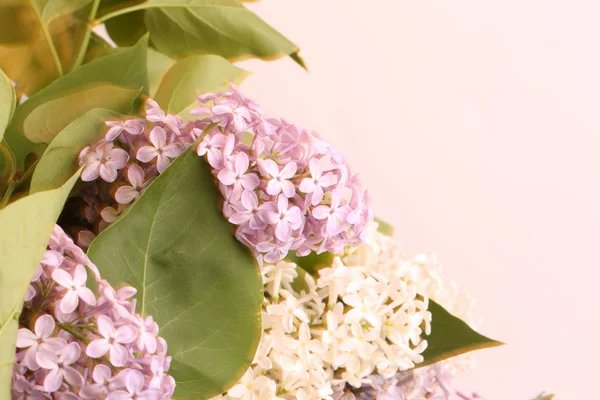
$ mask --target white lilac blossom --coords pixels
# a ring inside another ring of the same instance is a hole
[[[469,322],[470,299],[456,292],[454,285],[445,286],[440,277],[441,268],[434,256],[422,255],[411,257],[403,254],[398,242],[377,232],[375,223],[369,226],[365,244],[338,254],[329,267],[319,270],[316,278],[300,274],[295,264],[285,261],[264,265],[262,269],[265,297],[263,308],[263,334],[253,363],[241,380],[226,393],[216,398],[224,400],[317,399],[442,400],[472,399],[452,388],[450,381],[456,371],[469,365],[468,359],[463,356],[427,367],[411,369],[424,359],[421,355],[427,344],[420,334],[429,332],[432,315],[427,311],[428,299],[432,298]]]
[[[165,113],[153,99],[146,102],[146,119],[133,118],[123,121],[107,121],[109,128],[104,140],[83,150],[79,161],[84,168],[82,179],[97,187],[83,190],[85,229],[95,234],[114,220],[115,212],[102,213],[103,208],[128,205],[143,192],[153,178],[164,171],[183,150],[198,141],[195,148],[198,155],[207,159],[223,197],[222,211],[225,217],[236,226],[236,237],[253,251],[259,262],[277,262],[293,250],[301,257],[312,252],[339,251],[348,246],[356,246],[364,240],[366,228],[373,218],[369,195],[338,151],[316,133],[302,129],[281,119],[264,114],[257,103],[244,97],[233,85],[230,92],[205,94],[198,98],[201,106],[190,113],[198,118],[186,121],[179,116]],[[82,237],[82,246],[90,235],[86,232]],[[128,158],[130,165],[125,169]]]
[[[167,343],[158,335],[159,329],[150,316],[145,318],[135,313],[135,288],[125,287],[115,290],[107,281],[102,279],[97,269],[78,246],[56,225],[41,263],[30,285],[21,316],[16,346],[17,350],[12,382],[12,395],[14,399],[101,399],[112,400],[136,398],[146,400],[166,400],[172,398],[176,381],[167,374],[171,358],[167,353]],[[98,289],[97,295],[86,286],[88,273],[92,274]]]

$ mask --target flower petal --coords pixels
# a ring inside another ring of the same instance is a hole
[[[237,176],[234,171],[228,168],[226,168],[219,171],[218,176],[217,175],[219,181],[225,185],[232,185],[236,180]]]
[[[79,298],[83,300],[86,303],[91,306],[95,306],[96,304],[96,298],[94,294],[89,288],[85,287],[79,287],[76,291]]]
[[[315,208],[314,208],[312,213],[313,217],[319,220],[321,220],[327,218],[330,214],[330,209],[328,206],[322,205]]]
[[[151,130],[149,137],[149,138],[151,142],[155,148],[159,149],[163,148],[166,144],[166,138],[167,138],[165,130],[162,127],[156,126]]]
[[[125,205],[131,203],[139,194],[138,190],[131,186],[120,186],[115,193],[115,199],[119,204],[123,204]]]
[[[281,170],[280,177],[283,179],[291,179],[296,173],[297,169],[297,165],[296,163],[292,161],[285,165],[285,167]]]
[[[144,377],[141,372],[135,370],[131,370],[127,376],[126,381],[126,388],[130,393],[135,394],[139,393],[143,389],[144,383]]]
[[[62,372],[58,369],[52,369],[48,374],[44,380],[44,389],[49,392],[54,392],[58,390],[62,384],[63,380]]]
[[[35,332],[38,338],[46,338],[51,335],[55,328],[55,323],[54,319],[51,315],[45,314],[36,319],[35,325]]]
[[[100,177],[106,182],[111,183],[115,181],[117,177],[118,173],[116,168],[115,167],[115,166],[110,163],[105,163],[100,165],[99,172]]]
[[[97,323],[100,334],[106,338],[110,338],[114,336],[116,332],[113,321],[108,317],[105,315],[100,315],[98,318]]]
[[[162,173],[167,169],[171,162],[171,160],[163,153],[164,154],[159,154],[157,160],[157,169],[159,173]]]
[[[129,154],[124,150],[120,148],[113,148],[109,153],[109,159],[108,163],[114,166],[115,168],[120,169],[124,168],[127,163],[129,159]]]
[[[149,162],[153,159],[158,155],[157,149],[151,146],[142,146],[138,151],[136,155],[136,157],[139,161],[144,162]]]
[[[24,328],[20,328],[22,329],[19,329],[16,343],[16,347],[19,348],[26,348],[32,346],[37,341],[38,337],[32,332],[28,329]]]
[[[131,343],[137,338],[138,332],[133,326],[129,325],[123,325],[117,329],[114,337],[116,342],[120,343],[124,343],[126,344]]]
[[[99,169],[101,164],[99,161],[95,161],[85,165],[83,170],[82,173],[81,177],[83,181],[88,182],[96,180],[99,176]]]
[[[60,309],[62,313],[68,314],[74,311],[77,307],[79,303],[79,298],[76,292],[72,290],[69,290],[60,301]]]
[[[129,353],[125,347],[117,343],[113,343],[109,349],[109,357],[110,361],[113,365],[117,367],[121,367],[125,366],[127,362],[129,357]]]

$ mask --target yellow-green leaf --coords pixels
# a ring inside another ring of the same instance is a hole
[[[78,156],[83,148],[99,141],[105,133],[105,121],[119,119],[122,115],[105,109],[92,109],[66,126],[54,139],[47,148],[40,159],[33,174],[29,193],[34,193],[58,187],[64,183],[78,168]]]
[[[394,233],[394,229],[393,226],[386,222],[378,218],[375,218],[374,221],[378,224],[377,231],[381,233],[386,236],[392,237]]]
[[[15,344],[18,325],[18,318],[21,311],[25,292],[43,255],[55,223],[61,211],[71,189],[79,177],[78,172],[60,188],[31,195],[20,199],[10,204],[0,211],[0,370],[0,399],[10,399],[11,380],[16,349]]]
[[[504,343],[490,339],[482,335],[475,331],[460,319],[452,315],[436,302],[430,299],[428,310],[432,314],[431,331],[431,335],[424,335],[423,338],[427,340],[428,344],[426,349],[422,354],[424,358],[424,362],[417,365],[417,368],[435,363],[442,360],[475,350],[499,346],[503,345]]]
[[[248,72],[235,66],[222,57],[214,55],[200,55],[190,57],[180,60],[168,70],[162,81],[154,98],[162,108],[170,113],[179,114],[196,101],[196,96],[204,93],[227,89],[229,83],[238,84],[250,74]]]
[[[18,95],[24,94],[31,95],[44,87],[64,73],[72,69],[83,36],[87,28],[87,12],[76,11],[86,5],[84,0],[12,0],[0,2],[0,68],[15,82]]]
[[[156,178],[144,193],[121,217],[98,236],[90,246],[88,254],[107,280],[115,283],[126,282],[137,289],[137,308],[142,315],[152,315],[160,327],[160,334],[167,341],[170,354],[173,358],[169,372],[177,382],[175,398],[182,400],[209,399],[233,386],[251,363],[261,335],[262,280],[257,263],[246,247],[235,239],[230,225],[219,209],[220,194],[207,164],[190,147],[162,174]]]
[[[148,71],[149,93],[153,99],[164,77],[175,63],[177,62],[162,53],[148,48]]]
[[[71,122],[93,108],[103,108],[126,114],[131,111],[134,101],[140,93],[140,89],[126,89],[118,86],[102,84],[78,90],[78,91],[47,102],[34,109],[24,120],[23,128],[25,136],[34,143],[50,143],[59,132]]]
[[[109,12],[108,9],[99,20],[109,23],[112,18],[121,18],[126,15],[145,11],[145,28],[150,32],[152,44],[160,51],[173,58],[181,58],[198,54],[216,54],[233,61],[256,57],[265,60],[272,60],[288,55],[305,68],[304,63],[298,55],[298,47],[244,6],[237,0],[150,0],[143,3]]]
[[[0,143],[4,135],[5,130],[13,116],[16,105],[16,98],[14,89],[11,82],[5,74],[0,70]]]
[[[130,89],[142,89],[143,94],[148,94],[147,67],[147,38],[143,38],[133,47],[95,59],[54,82],[30,98],[16,109],[15,115],[8,128],[5,139],[13,150],[19,167],[23,167],[25,158],[31,151],[40,154],[40,146],[26,137],[39,137],[37,133],[28,134],[24,130],[24,122],[33,111],[48,102],[80,92],[82,87],[88,88],[94,85],[115,85]],[[73,120],[81,115],[85,110],[79,113],[72,113],[65,110]],[[104,107],[101,103],[94,107]],[[130,111],[114,110],[125,113]],[[62,120],[67,124],[71,121]]]

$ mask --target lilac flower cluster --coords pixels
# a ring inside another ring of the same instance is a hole
[[[167,374],[172,357],[166,355],[167,347],[165,340],[158,336],[159,328],[150,316],[145,318],[135,313],[135,288],[125,287],[115,290],[107,281],[102,279],[97,269],[78,246],[56,225],[41,263],[26,293],[24,308],[20,318],[22,328],[18,330],[16,359],[13,373],[12,392],[13,399],[96,399],[119,400],[129,399],[166,400],[171,398],[175,387],[175,380]],[[87,274],[86,267],[93,275],[98,287],[98,296],[86,286]]]
[[[339,251],[348,245],[357,245],[364,241],[367,226],[373,217],[368,192],[361,186],[357,175],[352,172],[339,152],[316,133],[302,129],[281,119],[265,115],[257,103],[244,97],[233,85],[230,92],[205,94],[199,97],[201,107],[190,110],[198,119],[185,121],[179,116],[167,114],[152,100],[147,101],[146,118],[107,122],[109,129],[103,141],[82,151],[79,162],[84,168],[82,175],[83,181],[95,181],[99,178],[110,185],[99,191],[98,186],[84,191],[87,221],[91,223],[100,217],[102,221],[95,225],[99,231],[110,222],[147,187],[149,181],[165,170],[174,158],[193,143],[197,143],[196,153],[205,158],[212,169],[223,198],[222,213],[231,223],[237,225],[236,237],[253,251],[259,261],[274,262],[281,260],[293,249],[301,257],[312,252]],[[115,199],[112,205],[107,199]]]

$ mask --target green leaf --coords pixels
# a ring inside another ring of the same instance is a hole
[[[136,287],[138,311],[145,315],[152,315],[159,325],[173,359],[170,372],[177,382],[175,397],[179,399],[206,399],[223,392],[236,383],[251,363],[261,335],[262,280],[257,263],[248,250],[234,238],[231,226],[219,211],[220,195],[209,168],[202,158],[196,155],[191,147],[174,161],[172,165],[152,183],[144,193],[121,217],[98,236],[91,245],[88,254],[106,278],[113,283],[126,282]]]
[[[161,53],[151,49],[148,49],[148,70],[149,94],[153,99],[164,77],[171,68],[176,62],[176,61]]]
[[[142,90],[144,94],[148,94],[148,88],[146,62],[147,38],[144,38],[133,47],[117,53],[98,58],[78,68],[69,74],[57,80],[33,96],[16,109],[15,115],[7,131],[5,138],[13,150],[17,159],[17,163],[21,168],[28,153],[41,151],[30,138],[40,138],[39,130],[26,131],[25,120],[39,107],[58,99],[81,93],[82,87],[87,88],[92,86],[104,84],[121,86],[128,89]],[[61,117],[61,125],[64,126],[90,109],[83,109],[77,108],[76,112],[68,109],[61,110],[65,115]],[[94,103],[91,107],[110,108],[100,103]],[[129,110],[120,110],[115,110],[126,114]],[[35,123],[28,126],[39,127]]]
[[[1,142],[4,135],[5,130],[13,116],[16,105],[16,98],[14,89],[11,82],[5,74],[0,70],[0,140]]]
[[[50,23],[53,19],[70,14],[86,6],[92,2],[92,0],[34,0],[38,5],[43,22]]]
[[[392,237],[394,233],[394,229],[393,226],[386,222],[378,218],[374,218],[374,220],[378,225],[377,231],[381,233],[386,236]]]
[[[227,89],[230,82],[237,84],[248,76],[248,72],[235,66],[222,57],[213,55],[201,55],[184,58],[171,67],[162,80],[154,99],[165,111],[178,115],[196,101],[196,96],[204,93]]]
[[[10,399],[11,380],[15,355],[15,344],[19,318],[26,289],[30,282],[46,248],[51,232],[71,189],[79,177],[78,172],[61,187],[57,189],[38,193],[19,199],[0,211],[0,279],[0,399]]]
[[[145,10],[145,26],[150,33],[153,46],[170,57],[181,58],[197,54],[216,54],[233,61],[255,57],[266,60],[272,60],[288,55],[305,68],[298,54],[298,47],[244,6],[237,0],[150,0],[134,6],[102,14],[99,20],[108,22],[113,18]]]
[[[72,68],[84,34],[87,29],[87,11],[81,7],[85,7],[90,0],[13,0],[0,2],[0,68],[16,83],[17,95],[26,94],[30,96]]]
[[[328,267],[332,265],[335,254],[329,252],[325,252],[318,254],[315,252],[311,252],[309,255],[302,257],[297,256],[295,252],[288,252],[287,259],[295,263],[305,271],[311,275],[315,276],[320,269]]]
[[[54,139],[47,148],[40,159],[33,174],[29,193],[34,193],[58,187],[64,183],[78,168],[78,156],[83,148],[100,140],[105,133],[105,121],[118,119],[122,115],[105,109],[92,109],[66,126]]]
[[[103,108],[123,113],[131,112],[134,101],[140,93],[140,89],[127,89],[117,86],[103,84],[78,91],[45,103],[33,110],[26,118],[23,125],[25,136],[34,143],[50,143],[59,132],[75,119],[82,115],[92,108]]]
[[[504,343],[490,339],[478,333],[468,326],[465,322],[451,314],[433,300],[429,299],[429,304],[428,311],[432,313],[431,334],[424,336],[428,343],[426,350],[422,354],[424,358],[424,362],[417,365],[417,367],[426,366],[451,357],[475,350],[503,345]]]
[[[143,10],[123,14],[105,21],[105,27],[111,38],[118,46],[130,46],[134,44],[147,33],[144,21],[145,13]],[[124,8],[129,7],[143,3],[145,0],[102,0],[97,14],[101,16]]]

